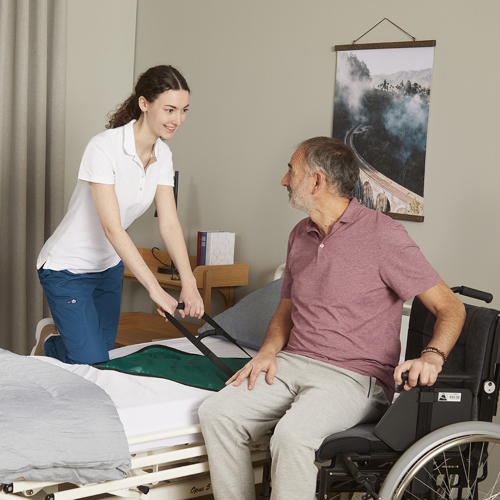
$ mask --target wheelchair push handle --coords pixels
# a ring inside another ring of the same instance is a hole
[[[476,299],[484,302],[489,303],[493,300],[493,294],[479,290],[473,288],[462,286],[454,287],[450,289],[455,293]]]

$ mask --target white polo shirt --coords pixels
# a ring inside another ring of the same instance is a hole
[[[92,197],[89,182],[114,185],[120,211],[121,223],[124,229],[128,228],[132,222],[146,211],[152,203],[158,185],[174,186],[174,175],[171,152],[168,146],[158,138],[155,144],[154,150],[157,161],[149,165],[146,172],[136,152],[132,120],[124,126],[104,131],[91,139],[84,152],[80,167],[77,184],[70,201],[67,213],[56,230],[43,247],[37,259],[37,268],[42,267],[53,270],[66,270],[76,273],[101,272],[118,264],[120,259],[106,237],[99,220]]]

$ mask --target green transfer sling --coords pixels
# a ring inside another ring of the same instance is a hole
[[[146,347],[132,354],[94,365],[93,366],[100,369],[118,371],[124,373],[154,377],[165,378],[185,385],[214,391],[218,391],[223,388],[228,377],[205,356],[183,352],[163,345]],[[248,358],[220,358],[234,373],[240,369],[248,362]]]
[[[196,337],[170,314],[166,313],[168,320],[196,346],[204,355],[187,353],[173,348],[161,345],[149,346],[129,355],[92,365],[99,369],[118,371],[124,373],[154,377],[165,378],[185,385],[214,391],[218,391],[224,387],[226,380],[243,367],[251,357],[241,346],[210,317],[206,313],[202,318],[214,328]],[[236,345],[246,354],[249,358],[219,358],[206,346],[201,341],[205,336],[221,335]],[[182,308],[183,304],[179,304],[178,308]]]

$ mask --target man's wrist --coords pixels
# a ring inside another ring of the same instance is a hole
[[[421,356],[427,353],[432,353],[438,355],[443,361],[443,363],[446,362],[447,358],[446,354],[444,352],[437,348],[433,346],[428,346],[421,351]]]

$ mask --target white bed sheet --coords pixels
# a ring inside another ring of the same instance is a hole
[[[128,438],[149,433],[179,428],[199,423],[198,408],[205,399],[211,396],[215,392],[186,386],[166,379],[124,374],[110,370],[100,370],[87,365],[69,365],[49,357],[38,357],[38,359],[54,364],[93,382],[106,391],[114,402]],[[154,344],[166,345],[186,352],[200,354],[199,350],[186,338],[180,338],[157,342],[124,347],[110,351],[110,359],[124,356]],[[242,351],[228,341],[209,337],[202,342],[220,357],[246,357]],[[200,440],[200,435],[192,435],[130,446],[130,452],[135,453],[157,447],[170,446]],[[247,348],[251,356],[257,352]]]

